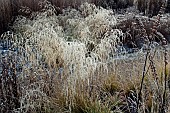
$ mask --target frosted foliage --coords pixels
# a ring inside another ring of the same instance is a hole
[[[57,15],[55,13],[55,9],[48,4],[49,10],[46,6],[43,11],[33,13],[30,18],[19,16],[14,23],[13,28],[16,34],[20,34],[20,38],[25,38],[26,40],[25,46],[27,51],[33,47],[37,47],[38,53],[41,57],[41,59],[45,59],[45,62],[50,66],[51,66],[57,70],[60,68],[63,68],[64,75],[74,79],[81,78],[83,79],[87,77],[91,76],[95,73],[96,69],[100,69],[100,67],[105,67],[107,71],[107,64],[110,60],[114,53],[116,45],[119,43],[120,36],[122,36],[122,32],[116,29],[112,29],[113,26],[116,25],[116,20],[114,16],[112,11],[101,8],[99,8],[94,5],[85,3],[80,6],[78,10],[74,9],[67,9],[63,10],[63,14]],[[92,47],[89,46],[91,43]]]
[[[100,42],[100,39],[103,38],[104,34],[108,31],[111,31],[113,26],[116,24],[116,20],[114,16],[112,11],[111,10],[107,10],[100,7],[101,8],[97,8],[96,6],[90,4],[84,3],[85,4],[81,5],[78,11],[70,11],[75,13],[74,14],[79,14],[76,16],[69,16],[72,15],[72,13],[68,15],[67,13],[62,15],[61,16],[61,22],[63,18],[64,19],[66,19],[63,21],[66,21],[66,25],[64,26],[66,30],[69,34],[82,41],[95,41],[95,43]],[[66,12],[65,10],[64,12]]]

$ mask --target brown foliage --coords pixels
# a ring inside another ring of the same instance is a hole
[[[142,12],[144,12],[144,14],[149,15],[151,16],[156,15],[158,14],[161,8],[164,3],[165,3],[166,5],[165,0],[138,0],[138,9]]]
[[[122,42],[126,45],[130,47],[138,47],[140,48],[142,43],[143,44],[146,40],[146,36],[147,37],[151,35],[153,31],[152,30],[154,29],[152,29],[155,23],[156,19],[154,17],[152,18],[142,17],[143,16],[139,17],[133,17],[123,21],[119,24],[116,26],[123,31],[124,34],[125,32],[125,40]],[[162,19],[157,27],[157,32],[161,33],[166,39],[169,43],[170,41],[170,30],[169,32],[170,26],[170,20],[165,21]],[[157,42],[159,42],[161,41],[161,37],[156,34],[155,35],[153,40]],[[140,23],[141,21],[143,25],[143,26],[146,31],[146,33],[142,33],[142,29]]]

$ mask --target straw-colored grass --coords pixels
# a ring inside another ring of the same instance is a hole
[[[1,38],[5,40],[11,36],[12,48],[10,52],[14,54],[7,54],[5,58],[15,58],[16,69],[14,69],[15,73],[6,73],[7,71],[4,64],[2,77],[0,74],[0,88],[3,92],[0,96],[4,96],[6,100],[12,100],[13,94],[9,93],[10,98],[8,99],[4,95],[5,93],[13,90],[13,87],[9,90],[5,88],[2,81],[10,75],[18,80],[16,85],[12,77],[8,79],[12,81],[8,86],[17,86],[17,92],[19,107],[10,107],[7,109],[3,106],[2,112],[8,111],[17,112],[29,112],[34,113],[38,112],[53,113],[101,113],[124,112],[130,113],[133,112],[137,112],[136,104],[139,98],[139,107],[138,112],[150,112],[154,113],[158,112],[163,97],[164,85],[164,58],[163,49],[153,48],[149,54],[154,56],[153,59],[147,61],[145,77],[141,96],[139,93],[145,58],[146,52],[138,52],[133,54],[138,56],[125,59],[115,59],[117,49],[124,37],[124,35],[120,29],[116,29],[117,21],[115,16],[112,10],[107,10],[92,4],[84,3],[77,9],[68,8],[63,10],[63,14],[56,15],[54,6],[47,1],[41,11],[31,13],[30,17],[18,16],[11,28],[13,31],[10,35],[9,32],[3,34]],[[150,64],[151,60],[155,63],[155,73],[150,68]],[[167,102],[169,102],[169,88],[166,94]],[[15,102],[9,101],[6,105],[9,103],[15,104]],[[154,75],[157,72],[157,81]],[[168,61],[170,60],[168,51]],[[168,75],[169,73],[169,63],[168,65]],[[10,62],[9,68],[12,64]]]

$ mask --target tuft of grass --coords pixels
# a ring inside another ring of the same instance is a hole
[[[155,20],[151,21],[145,23],[145,17],[140,16],[135,20],[129,21],[128,19],[124,30],[120,27],[127,18],[125,17],[121,20],[117,20],[119,15],[114,14],[112,10],[108,10],[98,7],[93,4],[84,3],[78,9],[68,8],[63,10],[63,14],[57,15],[55,7],[46,1],[41,4],[43,9],[37,12],[33,12],[28,16],[18,16],[14,22],[12,27],[13,32],[4,33],[1,37],[7,41],[11,41],[11,45],[7,46],[7,51],[1,55],[6,59],[10,58],[9,63],[3,63],[4,66],[3,71],[0,76],[0,90],[11,95],[9,109],[7,105],[3,106],[3,110],[9,110],[13,112],[36,112],[57,113],[61,112],[76,113],[98,113],[121,112],[125,112],[129,113],[134,112],[158,112],[163,99],[162,91],[167,91],[163,84],[167,81],[164,78],[165,73],[162,67],[165,58],[169,63],[169,52],[168,48],[165,56],[162,49],[155,47],[151,48],[149,53],[150,59],[146,61],[146,71],[144,80],[142,84],[141,94],[139,94],[142,70],[144,63],[146,53],[140,51],[135,53],[129,58],[122,58],[116,59],[117,51],[118,47],[122,44],[124,44],[123,39],[126,43],[126,36],[129,23],[130,25],[130,32],[135,34],[131,40],[134,41],[136,38],[136,34],[139,33],[138,38],[144,37],[149,39],[146,41],[153,41],[153,37],[148,37],[153,35],[151,30],[156,22]],[[5,103],[8,95],[0,93],[0,102]],[[156,36],[162,37],[161,33],[155,32]],[[137,101],[139,101],[139,109],[137,106]],[[154,75],[156,74],[157,80],[156,82]],[[15,61],[16,60],[18,62],[11,62],[11,59]],[[121,28],[116,29],[116,25]],[[6,66],[11,69],[6,70]],[[13,97],[17,97],[15,102]],[[149,29],[144,28],[148,25]],[[7,84],[5,88],[3,83]],[[13,82],[8,85],[9,81]],[[26,13],[24,9],[22,13]],[[138,57],[133,57],[134,54]],[[165,66],[168,70],[168,65]]]

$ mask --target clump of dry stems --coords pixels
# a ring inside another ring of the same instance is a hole
[[[7,51],[1,55],[0,68],[2,71],[0,75],[0,94],[1,112],[41,112],[52,113],[56,112],[77,113],[98,113],[121,112],[133,113],[140,112],[151,112],[153,113],[159,111],[163,112],[167,109],[168,105],[165,100],[167,97],[167,86],[166,82],[168,78],[168,61],[169,59],[166,47],[167,42],[163,35],[159,32],[157,30],[160,23],[160,16],[149,25],[151,30],[146,29],[146,24],[143,22],[145,19],[137,17],[131,28],[130,34],[134,33],[133,37],[128,34],[125,29],[120,27],[121,23],[117,23],[116,18],[112,10],[107,10],[101,7],[98,7],[93,4],[84,3],[77,9],[68,8],[63,10],[63,14],[57,15],[55,7],[46,1],[40,4],[43,10],[34,12],[24,8],[23,13],[32,12],[27,16],[18,16],[11,27],[13,31],[5,33],[1,36],[6,43],[6,40],[10,42]],[[114,59],[118,47],[121,43],[126,44],[122,41],[130,40],[133,41],[139,38],[145,39],[146,49],[147,53],[141,53],[138,58],[130,59]],[[159,37],[160,38],[165,51],[163,56],[161,50],[150,48],[155,37]],[[164,58],[165,63],[164,68],[161,68],[162,64],[156,62],[157,60],[162,62]],[[146,58],[142,58],[144,54],[146,54]],[[131,39],[126,39],[129,35]],[[161,75],[158,71],[159,69],[162,74]],[[145,67],[142,71],[141,67]],[[145,64],[142,63],[145,59]],[[165,92],[162,95],[161,91]],[[161,101],[161,104],[156,102]],[[162,77],[165,77],[163,81]],[[142,82],[140,81],[142,77]]]

